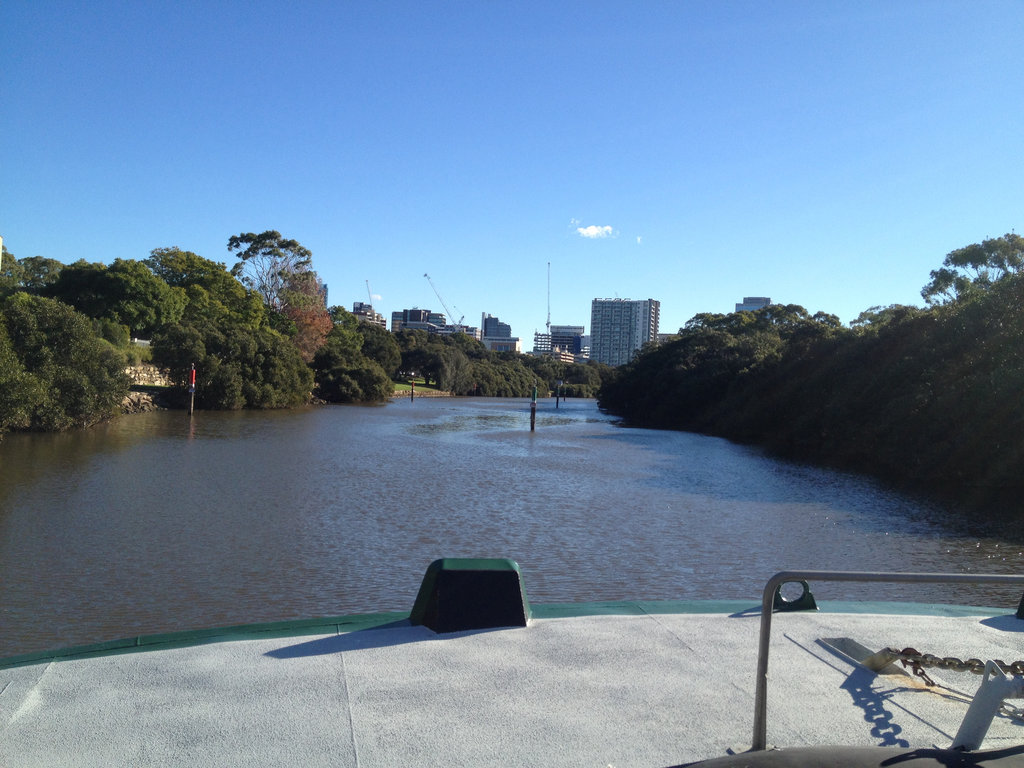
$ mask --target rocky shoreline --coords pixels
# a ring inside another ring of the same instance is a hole
[[[120,408],[124,414],[142,413],[169,408],[165,395],[166,388],[172,383],[165,373],[155,366],[149,363],[142,363],[135,366],[131,366],[126,369],[132,383],[132,387],[123,400]]]
[[[166,400],[162,391],[147,387],[130,390],[122,401],[121,408],[123,414],[134,414],[166,409],[170,407]]]
[[[142,413],[173,408],[166,398],[166,391],[171,385],[169,378],[153,364],[145,363],[129,367],[126,371],[132,380],[132,387],[123,400],[121,406],[122,414]],[[442,398],[453,397],[453,393],[431,389],[416,389],[415,398]],[[410,390],[394,392],[392,400],[410,398]]]

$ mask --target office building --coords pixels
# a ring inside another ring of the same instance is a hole
[[[746,311],[755,311],[771,304],[772,302],[770,297],[744,297],[742,302],[735,305],[735,312]]]
[[[391,321],[391,329],[393,333],[403,329],[420,329],[435,333],[437,329],[447,325],[446,316],[442,313],[437,313],[424,309],[413,308],[392,312]]]
[[[593,299],[592,304],[590,359],[613,366],[627,364],[643,345],[657,341],[660,315],[660,302],[652,299],[643,300],[615,299]]]
[[[481,327],[484,337],[497,338],[509,338],[512,336],[510,324],[500,322],[499,318],[482,312],[482,318]]]
[[[521,342],[519,338],[512,336],[510,324],[500,322],[499,318],[486,313],[482,313],[481,329],[482,333],[479,338],[487,349],[496,352],[521,352]]]
[[[391,331],[396,332],[403,330],[423,330],[430,334],[447,335],[462,333],[481,341],[481,329],[458,324],[448,325],[446,316],[442,313],[438,313],[423,309],[415,308],[392,312]]]
[[[480,340],[488,350],[495,352],[512,352],[521,353],[522,349],[520,337],[490,337],[484,336]]]
[[[585,352],[584,338],[583,334],[584,326],[552,325],[547,333],[534,332],[533,354],[537,355],[552,354],[557,351],[561,353],[566,353],[577,359],[581,358]]]
[[[584,330],[584,326],[564,325],[552,325],[550,328],[550,350],[559,350],[570,353],[575,356],[582,353],[583,346],[582,342]]]

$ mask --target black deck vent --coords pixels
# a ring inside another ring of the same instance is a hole
[[[530,616],[530,610],[518,563],[510,559],[442,558],[431,563],[426,572],[410,616],[411,624],[423,625],[439,633],[502,627],[525,627]]]

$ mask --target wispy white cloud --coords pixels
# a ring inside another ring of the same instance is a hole
[[[613,236],[613,228],[610,226],[589,225],[584,227],[577,227],[576,232],[582,237],[589,239],[601,239]]]
[[[636,241],[637,244],[640,245],[642,244],[642,236],[637,236]]]

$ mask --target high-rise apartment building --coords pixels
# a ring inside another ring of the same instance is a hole
[[[381,313],[375,311],[372,305],[361,302],[354,302],[352,312],[360,321],[376,325],[382,328],[386,328],[386,321],[384,317]]]
[[[647,342],[657,342],[660,314],[660,302],[652,299],[634,301],[627,299],[594,299],[592,303],[590,359],[599,362],[614,366],[622,365],[629,362],[637,351]]]

